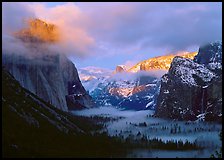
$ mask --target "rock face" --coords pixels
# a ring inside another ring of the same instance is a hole
[[[66,90],[66,99],[67,105],[69,110],[72,110],[86,108],[90,108],[94,106],[95,106],[95,104],[91,96],[87,93],[80,80],[79,77],[77,70],[74,64],[69,60],[65,57],[62,57],[60,63],[61,61],[60,67],[61,65],[64,83]]]
[[[194,58],[194,60],[196,63],[208,65],[210,63],[222,63],[222,43],[220,42],[213,42],[215,43],[211,43],[204,46],[200,48],[199,47],[199,51],[198,53]]]
[[[118,65],[116,68],[116,73],[119,73],[126,72],[126,66],[122,65]]]
[[[20,55],[12,54],[3,54],[3,66],[20,82],[22,86],[29,90],[33,93],[37,95],[41,98],[53,105],[62,110],[67,111],[71,109],[77,109],[95,106],[91,98],[87,93],[81,83],[76,69],[73,63],[65,57],[57,55],[47,55],[30,59]]]
[[[58,27],[53,24],[47,23],[39,19],[29,19],[27,22],[27,28],[25,28],[18,32],[14,33],[14,36],[18,38],[24,42],[28,42],[28,43],[32,42],[53,43],[57,42],[60,40],[60,36]]]
[[[164,75],[161,80],[161,86],[160,93],[158,97],[158,102],[156,106],[156,111],[155,115],[159,117],[175,119],[184,120],[193,120],[197,119],[200,115],[204,116],[205,120],[211,120],[220,121],[222,114],[222,75],[221,71],[222,69],[222,65],[219,61],[219,58],[216,58],[217,56],[222,54],[222,52],[216,52],[217,46],[213,44],[214,50],[210,47],[206,50],[207,46],[204,47],[200,48],[198,54],[195,58],[194,61],[189,59],[184,58],[176,56],[173,60],[171,66],[167,74]],[[203,56],[203,54],[209,55],[209,59],[207,59],[208,56]],[[212,46],[211,44],[208,46]]]
[[[181,57],[193,59],[197,52],[182,52],[178,54],[173,54],[161,56],[156,57],[145,60],[138,63],[129,69],[128,68],[128,72],[134,72],[143,71],[160,70],[168,70],[172,61],[175,56],[181,56]]]
[[[51,45],[56,45],[60,40],[60,34],[58,28],[53,24],[49,24],[39,19],[29,19],[27,27],[17,32],[12,34],[20,47],[18,50],[7,50],[3,51],[3,65],[20,83],[24,87],[44,100],[55,106],[60,109],[66,111],[75,109],[88,108],[94,106],[94,103],[91,98],[87,93],[81,83],[79,77],[77,70],[73,63],[62,54],[60,56],[56,51],[51,48]],[[12,47],[14,44],[12,40]]]

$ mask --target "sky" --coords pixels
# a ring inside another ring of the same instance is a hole
[[[55,24],[61,28],[63,37],[63,41],[59,46],[59,52],[64,52],[75,64],[77,68],[92,66],[100,67],[104,68],[115,69],[117,65],[123,64],[129,67],[142,60],[171,53],[175,53],[179,51],[197,51],[200,45],[218,40],[222,40],[222,2],[115,2],[67,2],[30,2],[18,3],[14,2],[8,3],[6,2],[2,4],[3,10],[2,18],[3,18],[3,37],[7,37],[8,34],[24,27],[21,21],[25,18],[36,17]]]

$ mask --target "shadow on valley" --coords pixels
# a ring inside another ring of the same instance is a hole
[[[96,125],[88,118],[74,116],[68,113],[62,111],[41,100],[35,95],[20,86],[20,84],[6,71],[2,69],[2,89],[3,93],[2,100],[3,140],[3,157],[109,157],[119,155],[121,155],[119,146],[121,145],[119,141],[109,137],[106,134],[92,135],[91,132],[100,129],[101,125]]]

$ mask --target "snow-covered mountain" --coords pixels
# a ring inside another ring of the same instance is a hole
[[[103,71],[98,69],[96,71],[79,69],[79,73],[80,73],[83,85],[99,106],[110,105],[115,106],[126,109],[130,109],[139,110],[149,108],[154,108],[155,102],[155,98],[158,87],[157,81],[158,77],[154,76],[156,75],[145,72],[131,73],[126,72],[116,73],[112,73],[112,71],[105,70],[104,73],[98,71]],[[86,81],[85,77],[93,77],[95,78],[90,78]]]
[[[109,76],[112,74],[112,70],[98,67],[90,66],[82,68],[80,68],[78,70],[78,72],[80,76],[80,80],[82,81],[86,81],[90,80],[87,78],[92,76],[94,78],[108,77]]]
[[[81,81],[85,89],[90,93],[97,88],[98,84],[106,82],[104,81],[111,76],[112,76],[113,72],[112,74],[113,71],[109,69],[99,68],[101,67],[87,66],[89,67],[80,68],[78,69],[78,73]]]
[[[194,61],[190,59],[184,58],[178,56],[173,59],[171,66],[168,73],[163,76],[161,80],[161,87],[156,108],[156,115],[160,117],[184,120],[194,120],[204,114],[205,120],[213,120],[220,121],[222,114],[222,49],[221,51],[222,46],[221,42],[217,43],[212,43],[205,46],[200,47],[198,55],[195,57]]]

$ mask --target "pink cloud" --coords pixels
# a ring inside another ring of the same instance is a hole
[[[45,20],[45,21],[53,23],[57,25],[61,31],[62,40],[58,47],[56,46],[59,50],[62,49],[61,51],[71,54],[77,55],[80,57],[84,57],[87,55],[91,54],[89,51],[90,49],[95,47],[95,41],[93,37],[91,37],[85,29],[83,25],[85,17],[85,16],[79,8],[73,3],[67,3],[63,5],[53,7],[49,8],[44,5],[40,3],[38,4],[31,4],[29,5],[33,10],[37,16],[41,19]]]
[[[51,8],[47,7],[42,3],[34,3],[5,3],[3,7],[5,11],[3,15],[3,22],[4,20],[3,28],[7,29],[8,33],[4,32],[6,34],[12,33],[18,31],[24,27],[24,20],[30,18],[38,18],[47,22],[54,24],[59,28],[61,36],[61,41],[57,44],[50,47],[54,48],[59,53],[71,55],[79,57],[84,57],[94,53],[89,51],[95,47],[95,39],[91,36],[88,33],[84,26],[85,15],[82,12],[74,3],[67,3],[63,5],[52,7]],[[6,19],[10,16],[10,20]],[[9,30],[8,28],[14,28]]]

